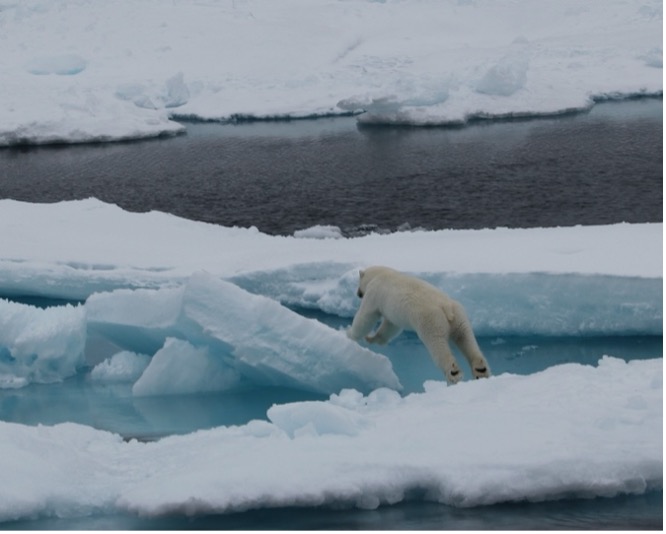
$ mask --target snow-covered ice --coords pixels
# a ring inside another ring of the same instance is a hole
[[[278,289],[268,284],[280,285],[282,291],[302,292],[302,304],[328,294],[326,303],[334,313],[335,299],[348,299],[347,288],[341,288],[345,295],[336,294],[335,287],[346,272],[350,278],[345,283],[356,284],[354,268],[380,263],[411,273],[463,275],[475,274],[492,275],[546,273],[552,275],[600,275],[612,277],[653,279],[662,277],[662,224],[624,224],[554,228],[416,231],[384,235],[374,234],[352,239],[308,239],[262,234],[255,228],[230,228],[192,221],[160,212],[132,213],[94,199],[46,204],[33,204],[6,199],[0,201],[0,227],[4,228],[0,266],[0,295],[38,295],[55,298],[84,299],[95,292],[121,288],[153,288],[181,283],[194,272],[204,270],[222,278],[237,278],[256,293],[273,295]]]
[[[0,299],[0,387],[20,387],[32,383],[48,383],[73,376],[87,365],[84,356],[87,334],[122,350],[97,365],[90,374],[93,380],[104,382],[135,380],[133,391],[136,396],[194,393],[231,389],[244,381],[265,386],[277,385],[321,393],[335,392],[345,387],[353,387],[366,392],[382,386],[400,389],[401,385],[386,357],[364,348],[347,338],[343,332],[334,330],[313,319],[305,318],[266,297],[251,294],[230,283],[219,280],[205,273],[195,273],[182,287],[157,290],[120,290],[92,295],[84,306],[41,309]],[[153,358],[146,364],[146,353]]]
[[[380,389],[366,396],[352,390],[343,390],[326,401],[280,405],[268,410],[269,421],[253,421],[242,426],[217,428],[149,443],[125,442],[117,435],[70,423],[36,427],[0,422],[0,468],[7,483],[0,486],[0,521],[39,516],[63,517],[130,512],[145,515],[180,513],[193,515],[239,511],[264,507],[333,505],[372,508],[416,498],[460,506],[475,506],[502,502],[637,494],[662,487],[662,359],[628,362],[605,356],[597,367],[572,364],[557,366],[530,376],[505,375],[449,387],[440,382],[427,382],[425,392],[401,398],[395,391]]]
[[[422,276],[464,304],[478,336],[536,335],[555,336],[662,335],[663,318],[662,299],[662,224],[624,224],[570,228],[416,231],[352,238],[318,239],[265,235],[254,229],[226,228],[154,212],[140,214],[126,212],[115,206],[91,199],[53,204],[32,204],[0,199],[0,227],[5,228],[0,266],[0,295],[8,297],[38,297],[85,300],[85,304],[41,310],[29,305],[0,300],[0,368],[3,387],[20,387],[35,382],[52,382],[76,374],[84,364],[87,339],[101,339],[120,350],[156,356],[136,385],[135,394],[177,393],[227,389],[243,381],[329,393],[351,386],[365,392],[380,386],[400,388],[387,360],[347,339],[344,334],[293,312],[284,306],[314,310],[350,319],[358,306],[356,289],[359,268],[379,263]],[[112,360],[95,371],[103,377],[112,375]],[[171,376],[187,377],[188,386],[173,386]],[[171,338],[182,342],[178,349],[190,356],[179,356]]]
[[[418,231],[353,238],[318,239],[264,235],[255,229],[225,228],[155,212],[137,214],[91,199],[49,205],[0,200],[2,236],[0,295],[82,299],[83,304],[45,309],[0,299],[1,386],[15,388],[81,373],[87,339],[103,339],[114,348],[89,374],[96,383],[131,382],[135,395],[198,393],[242,383],[272,384],[331,394],[329,400],[276,405],[267,411],[267,420],[165,438],[153,443],[126,442],[118,435],[72,423],[38,427],[1,422],[0,468],[7,483],[0,488],[0,520],[130,513],[146,515],[218,513],[266,507],[334,505],[370,508],[416,498],[465,507],[501,502],[637,494],[662,487],[662,358],[624,362],[621,354],[602,358],[597,366],[565,363],[525,377],[508,374],[449,387],[443,382],[426,382],[425,391],[402,396],[388,359],[348,340],[344,333],[290,311],[284,303],[349,318],[358,302],[354,296],[358,269],[377,262],[424,276],[465,303],[476,331],[493,335],[660,335],[662,331],[662,223],[520,230]]]
[[[0,145],[20,143],[75,142],[133,138],[178,133],[184,128],[173,119],[188,118],[231,120],[246,117],[298,117],[361,112],[362,122],[421,124],[458,124],[476,118],[540,115],[588,109],[598,99],[662,93],[662,2],[658,0],[559,0],[555,1],[437,0],[403,1],[252,0],[212,2],[120,0],[112,3],[73,0],[0,2],[0,70],[4,75],[0,90]]]

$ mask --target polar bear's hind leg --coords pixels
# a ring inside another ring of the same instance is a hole
[[[476,378],[488,377],[491,375],[489,366],[479,347],[471,328],[468,322],[452,333],[452,340],[458,347],[469,363],[472,371],[472,375]]]
[[[419,332],[416,332],[428,350],[431,356],[437,365],[444,373],[449,384],[455,384],[463,378],[463,374],[456,361],[453,354],[450,349],[446,335],[423,335]]]

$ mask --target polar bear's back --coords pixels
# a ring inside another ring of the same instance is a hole
[[[371,299],[375,307],[382,310],[382,314],[393,323],[405,329],[413,329],[426,318],[430,319],[444,313],[449,323],[454,321],[456,307],[457,303],[433,285],[423,280],[401,273],[390,268],[377,266],[366,269],[361,276],[360,286],[366,298]]]
[[[435,286],[421,279],[397,271],[388,267],[378,266],[373,266],[362,271],[360,285],[364,293],[370,284],[374,286],[382,285],[384,291],[393,291],[397,293],[406,293],[421,296],[430,300],[437,297],[446,301],[450,301],[449,297]]]

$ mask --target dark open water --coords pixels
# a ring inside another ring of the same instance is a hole
[[[589,113],[556,118],[503,122],[478,123],[464,128],[402,128],[358,127],[353,118],[232,125],[191,124],[186,135],[164,140],[77,146],[0,149],[0,197],[36,202],[44,202],[95,197],[133,211],[157,210],[227,226],[256,226],[266,233],[285,234],[317,224],[333,224],[350,234],[374,227],[392,231],[405,224],[431,229],[458,228],[558,226],[623,222],[654,222],[662,220],[662,99],[644,99],[596,105]]]
[[[597,105],[590,113],[555,118],[520,121],[480,123],[458,129],[358,128],[353,118],[234,125],[192,124],[187,135],[169,139],[128,143],[54,147],[0,149],[0,197],[36,202],[49,202],[94,196],[133,211],[161,210],[193,219],[226,225],[255,226],[267,233],[285,234],[317,224],[335,224],[351,235],[374,228],[392,231],[407,223],[412,227],[441,228],[522,227],[662,221],[663,186],[662,179],[663,132],[661,99],[647,99]],[[432,503],[409,502],[372,511],[316,509],[265,510],[212,517],[147,519],[114,516],[61,520],[52,519],[0,524],[0,529],[502,529],[663,529],[662,491],[641,496],[501,505],[461,510]]]

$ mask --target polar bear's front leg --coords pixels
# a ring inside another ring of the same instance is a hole
[[[363,299],[350,327],[346,331],[348,337],[353,340],[358,341],[371,332],[374,326],[379,320],[382,317],[378,310],[374,309],[369,305],[367,300]]]
[[[391,339],[399,334],[403,330],[400,327],[390,322],[384,317],[380,326],[375,333],[365,337],[366,341],[370,343],[387,344]]]

